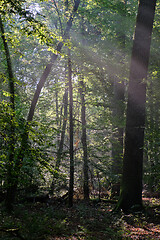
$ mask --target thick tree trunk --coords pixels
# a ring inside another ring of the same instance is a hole
[[[10,54],[6,38],[5,39],[5,34],[2,19],[0,15],[0,25],[1,35],[4,47],[6,58],[8,75],[9,83],[10,100],[11,112],[10,117],[11,115],[10,127],[9,140],[8,144],[9,150],[8,148],[9,154],[7,166],[7,190],[6,199],[5,203],[8,210],[11,211],[12,209],[12,205],[14,201],[15,197],[16,188],[17,184],[17,172],[15,168],[14,170],[14,164],[15,158],[14,154],[15,150],[15,107],[14,78],[11,61]]]
[[[84,198],[87,202],[89,199],[89,192],[88,175],[88,161],[87,146],[87,142],[86,125],[86,109],[85,105],[84,90],[84,83],[81,79],[80,83],[80,87],[79,89],[81,100],[81,106],[82,104],[81,113],[82,131],[82,137],[81,137],[83,149],[83,165],[84,179],[83,190],[84,194]]]
[[[74,184],[74,157],[73,140],[73,92],[72,83],[72,79],[71,72],[72,74],[71,65],[71,58],[70,49],[68,49],[68,75],[69,93],[69,115],[70,133],[70,150],[69,148],[70,156],[70,171],[69,188],[69,207],[71,207],[73,206],[73,202]]]
[[[125,150],[123,162],[122,192],[120,198],[118,205],[125,211],[138,209],[136,208],[142,209],[142,179],[143,157],[144,134],[145,122],[145,112],[146,90],[146,81],[148,69],[152,30],[156,3],[156,0],[140,0],[136,24],[135,35],[133,43],[129,82],[127,112],[126,127]]]

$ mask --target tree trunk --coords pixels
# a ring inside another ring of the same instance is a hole
[[[51,71],[53,65],[57,59],[58,55],[60,53],[66,39],[68,39],[69,32],[72,26],[72,21],[73,23],[74,16],[78,9],[80,2],[80,0],[76,0],[73,8],[73,11],[67,23],[66,29],[65,29],[63,37],[63,42],[59,42],[57,46],[56,50],[58,53],[58,54],[53,54],[50,62],[46,67],[37,86],[37,88],[34,95],[29,112],[27,121],[29,122],[32,121],[34,114],[35,108],[37,104],[38,99],[42,88],[43,88],[45,82],[48,76]]]
[[[74,3],[73,11],[70,16],[69,20],[67,21],[66,28],[63,35],[63,42],[59,42],[56,49],[58,53],[58,54],[53,54],[50,62],[46,67],[41,77],[36,90],[32,101],[31,104],[25,128],[21,138],[22,138],[21,143],[21,147],[15,166],[17,173],[18,176],[20,171],[20,166],[23,161],[23,160],[25,153],[26,145],[28,141],[28,135],[30,122],[32,122],[32,121],[37,103],[42,89],[48,76],[51,71],[53,65],[57,59],[59,52],[60,53],[66,39],[68,39],[68,35],[70,30],[71,29],[74,17],[78,9],[80,2],[80,0],[75,0]],[[18,182],[18,178],[16,176],[15,181],[14,192],[16,193],[17,186]],[[12,194],[8,194],[11,196],[13,196],[13,192]],[[13,158],[11,153],[10,159],[11,158]],[[13,153],[13,151],[9,151],[12,153]]]
[[[124,140],[123,138],[124,132],[124,128],[123,124],[124,120],[124,109],[125,91],[124,76],[123,71],[121,71],[120,76],[114,76],[113,97],[113,130],[114,128],[112,147],[112,157],[113,161],[112,166],[112,172],[114,176],[114,183],[112,187],[112,193],[114,196],[116,191],[117,193],[117,186],[120,186],[120,176],[122,173],[122,167],[123,147]],[[121,58],[120,62],[121,66],[121,69],[123,69],[123,64],[125,57],[124,51],[125,49],[125,39],[126,39],[124,27],[124,23],[126,15],[126,8],[127,0],[123,1],[122,22],[118,22],[118,26],[119,30],[117,33],[117,39],[121,49]],[[120,191],[120,187],[118,192],[119,193]]]
[[[84,83],[81,79],[80,83],[80,87],[79,90],[80,94],[82,107],[81,109],[81,113],[82,131],[82,137],[81,137],[83,149],[83,165],[84,179],[83,190],[84,194],[84,198],[87,202],[89,199],[89,192],[88,175],[88,160],[87,147],[87,143],[86,126],[86,109],[85,105],[84,90]]]
[[[71,56],[70,49],[68,49],[68,75],[69,93],[69,115],[70,133],[70,150],[69,148],[70,156],[70,171],[69,188],[69,207],[72,207],[73,205],[73,201],[74,183],[74,162],[73,145],[73,96],[72,79],[71,72],[72,74],[71,65]]]
[[[63,98],[64,108],[63,123],[62,127],[61,136],[59,143],[59,145],[57,153],[57,157],[54,171],[53,178],[52,182],[51,189],[50,193],[53,193],[54,191],[54,189],[57,177],[58,177],[57,175],[59,171],[60,164],[61,162],[63,149],[64,143],[65,135],[67,120],[67,116],[68,112],[67,114],[68,104],[68,87],[67,85],[69,84],[66,84],[65,93]]]
[[[157,109],[155,108],[156,106],[156,102],[154,101],[154,97],[153,86],[152,81],[148,89],[149,101],[149,109],[148,120],[149,124],[148,128],[149,132],[149,152],[147,154],[147,162],[149,159],[150,167],[150,171],[151,175],[150,177],[148,186],[150,191],[154,192],[155,175],[153,174],[154,172],[156,162],[155,159],[155,146],[156,142],[155,133],[157,130],[155,126],[155,122],[157,119],[155,118],[155,114]]]
[[[148,69],[151,40],[151,38],[156,2],[156,0],[140,0],[136,24],[135,35],[133,43],[129,82],[128,95],[126,127],[125,150],[123,162],[123,169],[122,184],[121,195],[119,200],[118,207],[123,209],[125,211],[131,210],[142,209],[142,178],[143,156],[144,137],[145,121],[145,112],[146,90],[146,81]]]
[[[156,90],[155,87],[157,88],[157,85],[154,86],[153,82],[152,81],[148,89],[148,113],[147,120],[148,126],[147,131],[148,135],[147,138],[148,148],[148,152],[146,152],[147,156],[146,157],[146,162],[147,164],[147,161],[150,166],[150,173],[148,181],[148,184],[149,190],[153,192],[156,191],[158,184],[157,179],[159,182],[158,173],[159,169],[157,168],[159,160],[159,143],[158,145],[159,139],[159,134],[157,130],[159,129],[159,123],[160,117],[159,110],[159,106],[160,102],[157,97],[155,93]],[[156,79],[153,79],[153,80],[155,84]]]
[[[116,132],[114,134],[113,132],[112,155],[113,162],[112,169],[112,173],[115,175],[120,175],[122,172],[122,164],[123,146],[123,130],[124,112],[124,84],[123,79],[121,83],[116,77],[116,79],[114,82],[114,89],[113,114],[113,121],[115,121],[114,128],[118,128],[113,130]]]
[[[1,35],[4,47],[6,58],[8,75],[9,83],[9,87],[11,112],[10,117],[11,115],[9,139],[8,145],[9,149],[9,154],[7,166],[7,190],[6,199],[5,203],[8,210],[9,211],[13,210],[12,209],[12,205],[14,201],[15,197],[16,188],[17,184],[17,172],[15,168],[14,170],[14,164],[15,158],[14,160],[15,144],[15,101],[14,78],[11,61],[10,54],[6,38],[5,39],[5,34],[2,20],[0,15],[0,25]]]

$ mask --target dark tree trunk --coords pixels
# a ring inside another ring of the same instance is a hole
[[[61,137],[58,150],[57,155],[57,159],[55,169],[59,169],[61,159],[63,150],[64,143],[65,133],[67,121],[67,117],[68,101],[68,87],[66,87],[64,97],[64,110],[63,123],[62,128]]]
[[[73,98],[72,77],[71,62],[71,58],[70,49],[68,49],[68,75],[69,93],[69,115],[70,133],[70,150],[69,148],[70,156],[70,171],[69,188],[69,207],[72,207],[73,205],[73,201],[74,183],[74,160],[73,143]]]
[[[83,153],[83,165],[84,179],[83,190],[84,194],[84,198],[87,202],[89,199],[89,192],[88,175],[88,160],[87,147],[87,143],[86,126],[86,109],[85,105],[84,88],[84,83],[81,79],[80,83],[80,87],[79,89],[81,100],[81,106],[82,104],[81,113],[82,131],[82,136],[81,141],[82,139]]]
[[[136,24],[135,35],[133,43],[129,82],[127,112],[126,127],[125,150],[123,162],[123,166],[122,189],[120,199],[118,204],[124,211],[133,210],[138,209],[136,208],[142,209],[142,179],[143,157],[144,136],[145,122],[145,112],[146,90],[146,81],[148,69],[151,40],[154,17],[156,2],[156,0],[140,0]]]
[[[14,202],[18,176],[16,175],[17,173],[16,169],[14,169],[14,164],[15,158],[14,160],[15,142],[15,102],[14,83],[14,78],[11,61],[10,54],[6,38],[5,39],[5,34],[2,20],[0,15],[0,25],[1,35],[4,47],[4,49],[6,57],[7,67],[9,83],[10,100],[11,112],[10,117],[11,115],[10,124],[10,129],[8,146],[9,148],[9,154],[7,166],[7,190],[6,199],[5,203],[8,210],[9,211],[13,210],[12,209],[12,205]]]

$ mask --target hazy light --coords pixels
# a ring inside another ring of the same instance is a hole
[[[32,13],[35,18],[36,16],[36,14],[41,12],[41,8],[38,3],[32,3],[29,7],[28,9],[30,13]]]

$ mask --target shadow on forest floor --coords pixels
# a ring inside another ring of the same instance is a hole
[[[131,239],[160,239],[160,200],[152,198],[145,198],[144,203],[146,207],[146,213],[129,214],[127,215],[121,212],[117,213],[111,213],[115,205],[103,202],[96,202],[92,201],[86,205],[82,201],[75,203],[73,207],[69,208],[64,204],[59,204],[55,202],[49,203],[29,203],[16,205],[12,215],[7,214],[3,209],[3,206],[1,206],[2,209],[0,213],[0,240],[16,240],[20,239],[25,240],[79,240],[84,239],[88,240]]]

